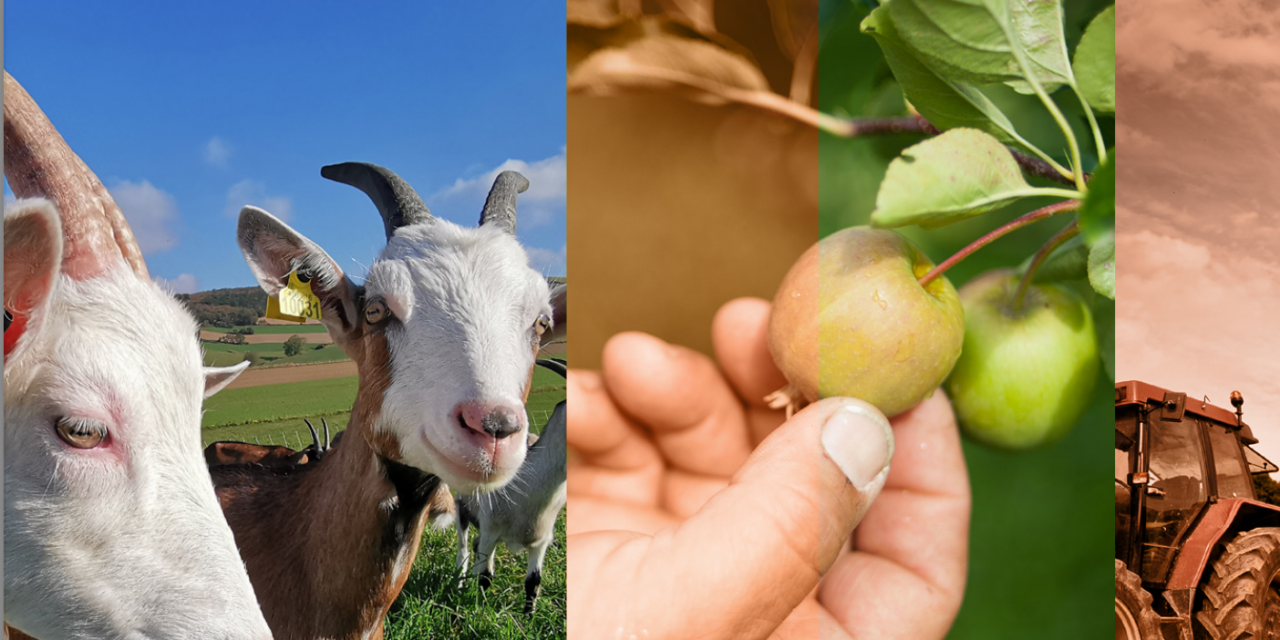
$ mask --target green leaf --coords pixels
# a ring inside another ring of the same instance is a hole
[[[1061,3],[1056,0],[891,0],[885,3],[906,44],[943,77],[978,84],[1006,83],[1022,93],[1032,93],[1027,77],[1034,77],[1048,93],[1065,84],[1074,84],[1063,33],[1063,16]],[[1026,69],[1018,60],[1019,54],[1026,59]]]
[[[960,128],[951,130],[908,148],[891,162],[878,192],[876,209],[871,215],[872,225],[880,227],[896,227],[914,224],[927,228],[935,228],[989,211],[1021,198],[1037,194],[1037,190],[1028,185],[1010,151],[993,137],[976,129]]]
[[[1098,338],[1098,348],[1104,367],[1110,378],[1114,381],[1115,375],[1115,301],[1099,295],[1093,297],[1092,311],[1095,331]]]
[[[1088,263],[1088,273],[1089,281],[1096,292],[1114,300],[1115,296],[1115,246],[1113,234],[1108,234],[1093,244],[1089,250]]]
[[[1033,276],[1034,283],[1082,280],[1088,277],[1088,261],[1090,249],[1084,243],[1083,238],[1077,235],[1061,245],[1042,263]],[[1025,273],[1035,255],[1029,257],[1019,266],[1018,273]]]
[[[1087,193],[1078,215],[1079,225],[1087,243],[1092,245],[1114,232],[1115,220],[1115,148],[1108,151],[1107,159],[1095,172],[1087,184]]]
[[[1073,67],[1082,95],[1094,109],[1107,113],[1115,113],[1115,9],[1114,4],[1100,13],[1093,19],[1083,34],[1077,47]]]
[[[980,129],[1007,143],[1029,146],[1016,132],[1013,125],[999,108],[977,89],[959,82],[945,80],[914,56],[901,39],[886,8],[881,7],[874,10],[862,23],[862,31],[873,36],[879,44],[892,71],[908,100],[932,124],[942,130],[964,127]]]

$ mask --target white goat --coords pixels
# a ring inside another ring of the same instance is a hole
[[[264,211],[248,206],[240,213],[239,244],[264,291],[277,296],[294,270],[305,272],[322,306],[322,320],[338,345],[358,364],[359,387],[344,440],[319,461],[282,473],[251,465],[223,466],[212,470],[218,492],[268,622],[278,639],[380,638],[385,615],[408,577],[429,511],[428,504],[442,481],[465,492],[486,492],[509,482],[526,457],[527,418],[523,408],[541,338],[550,333],[553,314],[547,281],[529,267],[527,255],[515,237],[515,199],[529,182],[513,171],[498,175],[476,230],[433,218],[412,188],[389,170],[361,162],[322,168],[322,176],[361,188],[374,202],[383,218],[388,245],[370,268],[363,287],[355,285],[321,248]]]
[[[208,638],[258,640],[271,638],[212,488],[200,448],[201,400],[229,382],[243,367],[202,370],[196,323],[182,306],[150,280],[138,247],[123,216],[102,184],[70,149],[22,87],[4,73],[4,172],[19,201],[4,212],[4,304],[6,315],[4,377],[4,622],[17,635],[41,638]]]
[[[458,542],[457,566],[460,574],[467,575],[469,560],[468,526],[476,525],[480,532],[476,564],[470,568],[470,574],[479,576],[481,588],[488,588],[493,574],[496,545],[501,540],[513,554],[528,548],[528,558],[525,585],[526,596],[524,612],[531,613],[540,591],[542,567],[547,549],[553,544],[557,517],[566,505],[566,403],[562,401],[556,407],[541,435],[531,447],[527,459],[512,481],[504,488],[486,495],[460,495],[456,498]]]

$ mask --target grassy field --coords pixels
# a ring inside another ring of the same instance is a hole
[[[501,546],[496,555],[494,580],[488,591],[480,591],[476,580],[468,580],[463,590],[457,589],[454,567],[456,552],[456,536],[453,531],[427,531],[411,575],[386,621],[385,636],[386,640],[416,640],[424,638],[456,638],[464,640],[502,640],[522,638],[556,639],[566,637],[565,516],[563,511],[557,523],[556,543],[547,551],[542,578],[542,592],[532,616],[523,615],[526,556],[514,556]],[[471,537],[474,542],[477,536],[473,530]]]
[[[257,367],[266,367],[295,364],[308,364],[339,361],[348,359],[345,353],[335,344],[326,344],[317,349],[315,344],[305,345],[300,353],[294,356],[284,356],[284,343],[265,343],[236,345],[207,341],[203,341],[204,366],[229,366],[243,361],[245,352],[258,353],[262,361]]]
[[[202,424],[204,443],[223,440],[280,444],[286,440],[293,448],[300,438],[303,445],[308,444],[311,438],[302,419],[307,418],[319,428],[321,418],[326,419],[333,431],[345,429],[357,389],[357,376],[322,380],[224,390],[207,400]],[[533,386],[526,408],[535,431],[539,431],[557,402],[565,398],[566,392],[563,378],[540,367],[535,370]]]
[[[255,334],[295,334],[318,333],[326,333],[327,330],[324,325],[298,325],[294,326],[284,325],[256,325],[253,327]],[[200,330],[218,333],[228,333],[233,330],[229,328],[205,326]],[[243,329],[246,327],[236,327],[233,329]]]

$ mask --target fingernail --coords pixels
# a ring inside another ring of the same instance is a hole
[[[821,442],[827,454],[860,491],[881,474],[888,465],[892,456],[894,444],[892,431],[887,421],[877,413],[855,405],[846,405],[835,411],[825,422],[822,429]]]

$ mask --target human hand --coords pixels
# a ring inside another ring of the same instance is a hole
[[[763,397],[786,383],[769,354],[766,339],[769,304],[747,298],[725,304],[713,322],[713,343],[721,371],[706,357],[640,333],[619,334],[605,346],[602,372],[569,371],[568,438],[573,451],[568,475],[569,634],[570,638],[942,638],[960,606],[965,578],[970,497],[958,433],[950,406],[942,392],[894,420],[891,434],[877,410],[857,400],[832,398],[813,404],[783,424],[783,415],[764,406]],[[892,471],[883,472],[896,439]]]

